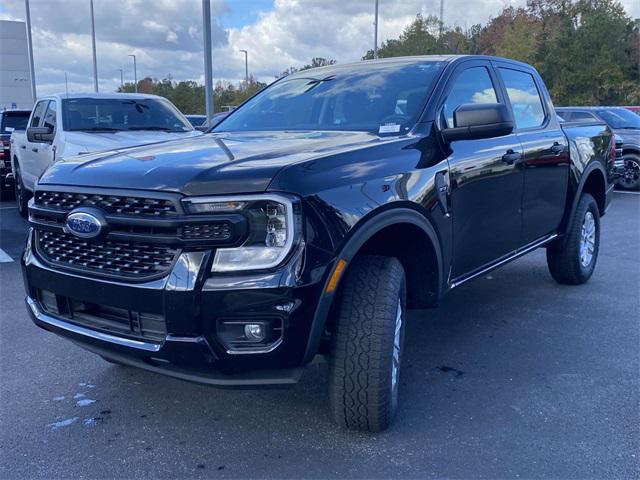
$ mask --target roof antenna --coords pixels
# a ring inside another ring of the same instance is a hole
[[[65,85],[66,97],[68,100],[68,82],[67,73],[65,70]]]

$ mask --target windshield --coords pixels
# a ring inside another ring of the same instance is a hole
[[[617,109],[598,110],[598,115],[608,124],[610,128],[617,129],[640,129],[640,116],[639,116],[628,110],[623,108],[615,108]]]
[[[251,99],[218,125],[213,131],[257,131],[338,130],[369,131],[378,134],[405,134],[416,120],[431,88],[445,62],[433,62],[419,63],[400,62],[376,64],[362,64],[358,67],[325,69],[298,73],[275,83]]]
[[[195,127],[200,126],[204,124],[206,120],[206,116],[202,115],[186,115],[187,120],[191,123],[191,125]]]
[[[75,98],[62,100],[62,109],[64,129],[68,131],[114,131],[141,130],[153,130],[173,132],[181,132],[192,131],[192,127],[175,108],[168,101],[161,99],[133,99],[127,98],[117,99]]]
[[[10,133],[15,130],[25,130],[30,116],[30,112],[3,112],[2,118],[1,133],[5,134]]]

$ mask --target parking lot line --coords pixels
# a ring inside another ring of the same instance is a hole
[[[19,207],[15,206],[9,206],[5,207],[0,207],[0,210],[17,209]]]
[[[640,195],[640,192],[632,191],[615,190],[614,192],[617,193],[629,194],[636,195]]]
[[[0,249],[0,263],[7,263],[12,262],[14,261],[4,250]]]

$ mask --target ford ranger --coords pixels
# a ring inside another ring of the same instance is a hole
[[[615,154],[614,138],[605,124],[560,127],[542,80],[532,66],[500,58],[479,56],[424,56],[367,61],[298,72],[275,82],[235,110],[209,133],[193,139],[68,158],[51,166],[38,181],[29,208],[30,232],[22,261],[29,313],[36,325],[66,338],[110,361],[212,386],[247,387],[295,384],[305,366],[315,358],[329,359],[329,404],[336,421],[349,428],[380,432],[388,426],[397,410],[407,309],[435,307],[447,291],[543,246],[551,276],[559,283],[577,285],[591,278],[599,253],[600,223],[612,196],[611,172]]]

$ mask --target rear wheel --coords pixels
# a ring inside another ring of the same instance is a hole
[[[636,154],[626,154],[623,159],[624,161],[624,170],[622,175],[616,182],[621,188],[628,190],[636,190],[640,189],[640,155]]]
[[[591,195],[584,193],[581,197],[573,218],[565,237],[551,244],[547,249],[547,261],[550,273],[555,280],[562,284],[576,285],[585,283],[591,276],[595,268],[599,251],[600,231],[600,218],[597,204]]]
[[[24,218],[28,218],[28,202],[30,197],[30,193],[26,189],[23,183],[20,170],[19,165],[16,160],[14,167],[14,187],[15,197],[18,209],[19,214]]]
[[[405,273],[401,263],[395,257],[363,256],[354,260],[346,275],[340,295],[337,323],[332,336],[330,364],[330,403],[334,418],[340,424],[348,428],[373,432],[382,431],[389,426],[397,409],[399,379],[405,328],[406,306],[406,286]]]

